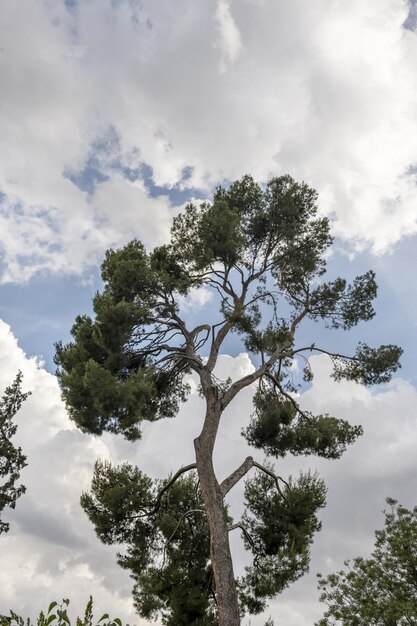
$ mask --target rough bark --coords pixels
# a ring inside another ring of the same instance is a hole
[[[198,474],[210,531],[210,555],[212,563],[215,586],[219,626],[240,626],[240,617],[237,593],[229,542],[229,529],[224,510],[222,492],[214,471],[213,462],[213,450],[221,414],[221,407],[217,395],[217,388],[213,386],[208,389],[206,394],[207,408],[203,429],[199,436],[194,441]]]

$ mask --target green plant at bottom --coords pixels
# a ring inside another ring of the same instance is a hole
[[[30,618],[24,619],[11,610],[9,616],[4,616],[0,615],[0,626],[36,626],[65,626],[71,626],[71,622],[67,612],[69,600],[64,598],[60,604],[55,601],[51,602],[46,613],[41,611],[35,622],[32,622]],[[110,619],[109,614],[105,613],[101,617],[96,623],[93,617],[93,600],[91,596],[86,606],[83,618],[77,617],[75,624],[77,626],[107,626],[122,626],[122,621],[118,618]]]

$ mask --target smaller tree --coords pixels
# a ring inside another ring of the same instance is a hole
[[[6,507],[14,509],[18,498],[25,492],[26,488],[22,485],[16,486],[16,482],[19,480],[21,470],[27,465],[26,460],[26,456],[24,456],[20,447],[16,448],[11,441],[17,430],[17,425],[13,423],[13,418],[19,410],[24,400],[30,395],[29,392],[23,393],[21,388],[22,378],[22,373],[19,371],[12,385],[7,387],[0,402],[0,510],[0,514]],[[9,523],[2,521],[0,516],[0,534],[9,530]]]
[[[347,571],[342,571],[323,577],[319,574],[319,587],[322,591],[320,598],[328,607],[323,618],[315,626],[396,626],[417,625],[417,506],[410,510],[398,505],[396,500],[386,499],[391,508],[389,512],[385,511],[385,528],[375,532],[376,537],[375,548],[368,560],[360,557],[354,559],[352,567],[346,560]]]

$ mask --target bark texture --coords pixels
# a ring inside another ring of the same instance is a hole
[[[214,385],[206,391],[207,409],[203,429],[199,436],[194,441],[198,474],[210,531],[210,554],[214,576],[219,626],[240,626],[240,616],[238,599],[229,542],[229,527],[224,511],[222,491],[215,474],[213,464],[213,450],[222,410],[217,395],[217,389]]]

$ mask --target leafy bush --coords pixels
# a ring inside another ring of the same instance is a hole
[[[41,611],[36,621],[36,626],[71,626],[71,622],[67,613],[67,608],[69,604],[69,599],[63,599],[60,605],[57,601],[51,602],[46,613]],[[91,595],[86,607],[83,618],[77,617],[76,622],[76,626],[102,626],[122,626],[122,621],[118,618],[110,619],[107,613],[103,614],[97,622],[93,619],[93,600]],[[32,622],[29,617],[26,620],[11,610],[9,616],[4,616],[0,615],[0,626],[35,626],[35,622]]]

